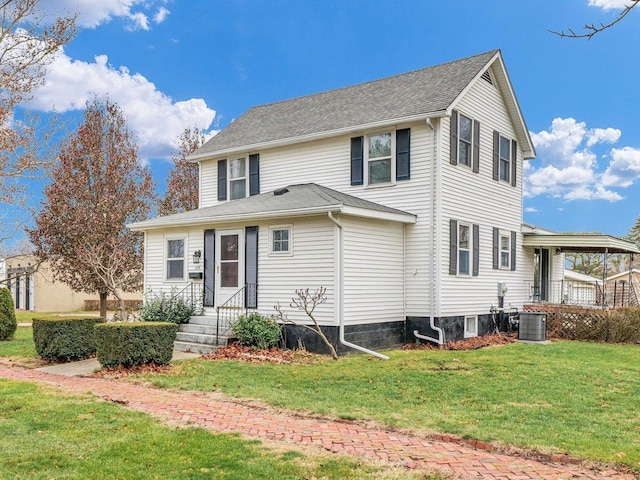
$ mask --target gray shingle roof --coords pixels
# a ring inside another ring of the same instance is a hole
[[[365,125],[383,121],[388,121],[445,110],[498,51],[492,51],[455,61],[374,81],[280,102],[253,107],[198,149],[193,156],[198,157],[240,147]]]
[[[130,224],[129,228],[137,230],[194,224],[211,223],[237,220],[301,215],[307,213],[317,213],[340,210],[344,207],[366,210],[375,214],[389,214],[398,215],[409,218],[412,214],[365,200],[313,183],[293,185],[280,189],[281,194],[275,194],[274,191],[177,214],[165,216]]]

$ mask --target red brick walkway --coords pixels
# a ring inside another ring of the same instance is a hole
[[[84,393],[90,392],[105,400],[124,404],[130,408],[168,420],[197,425],[216,432],[238,432],[250,437],[316,445],[330,451],[388,461],[403,462],[410,468],[428,467],[454,473],[457,478],[518,480],[531,479],[631,479],[635,476],[611,471],[596,472],[577,465],[553,463],[548,464],[443,441],[437,441],[369,428],[352,423],[302,417],[291,414],[281,414],[262,408],[248,406],[199,392],[175,392],[118,381],[93,378],[69,377],[21,368],[0,365],[0,377],[53,386],[68,391]]]

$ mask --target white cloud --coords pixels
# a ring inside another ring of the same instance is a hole
[[[141,158],[169,158],[174,152],[177,145],[177,137],[185,128],[195,126],[202,129],[209,129],[215,117],[215,111],[207,106],[205,100],[194,98],[182,101],[175,101],[157,89],[154,84],[138,73],[131,74],[126,67],[115,68],[108,64],[107,55],[96,56],[94,64],[72,59],[61,51],[49,67],[45,85],[36,91],[33,100],[29,103],[29,107],[44,111],[53,111],[64,112],[84,109],[87,101],[91,101],[96,95],[100,98],[108,97],[120,106],[127,118],[129,126],[136,134]]]
[[[540,211],[535,207],[526,207],[525,210],[526,213],[536,213]]]
[[[170,11],[163,7],[167,0],[45,0],[41,0],[40,9],[53,15],[70,14],[78,13],[78,25],[83,28],[94,28],[115,18],[122,19],[125,23],[125,28],[132,30],[140,29],[149,30],[149,20],[151,16],[156,24],[163,22]],[[155,9],[156,13],[152,14]]]
[[[631,3],[632,3],[632,0],[589,0],[588,5],[600,8],[604,10],[617,9],[622,9]]]
[[[603,200],[611,202],[622,200],[623,196],[610,188],[627,188],[640,178],[640,149],[628,147],[607,149],[606,144],[614,144],[619,141],[622,133],[618,128],[587,128],[586,122],[579,122],[572,118],[557,118],[552,121],[550,129],[536,133],[531,133],[539,158],[524,168],[525,182],[525,195],[531,197],[539,195],[546,195],[567,200]],[[603,160],[607,161],[607,165],[601,166]],[[605,152],[596,151],[605,148]]]
[[[626,188],[631,186],[636,180],[640,179],[640,149],[629,147],[624,147],[621,149],[611,149],[611,160],[607,169],[602,176],[602,184],[608,186],[614,186]]]

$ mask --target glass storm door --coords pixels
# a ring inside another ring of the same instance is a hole
[[[244,230],[217,230],[215,246],[216,248],[215,256],[216,260],[216,302],[217,306],[221,306],[241,288],[244,286]]]

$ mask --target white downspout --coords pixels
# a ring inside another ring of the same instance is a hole
[[[344,267],[343,240],[343,226],[333,215],[333,213],[329,210],[328,215],[329,219],[338,227],[339,233],[339,244],[338,267],[338,283],[335,287],[335,296],[338,300],[339,304],[338,310],[339,324],[339,339],[340,343],[346,346],[380,358],[386,360],[390,358],[379,353],[346,341],[344,337],[344,296],[343,289],[344,277],[343,273]]]
[[[430,259],[431,275],[431,291],[429,324],[431,329],[438,333],[438,338],[431,337],[420,334],[418,330],[414,330],[413,334],[417,338],[435,343],[442,346],[445,342],[445,335],[442,328],[435,325],[435,314],[436,290],[436,261],[437,237],[436,233],[437,223],[437,207],[436,203],[437,195],[436,189],[437,185],[437,175],[439,160],[436,156],[436,130],[430,118],[426,118],[426,123],[432,132],[432,177],[431,202],[432,206],[431,219],[431,230],[432,238],[431,243],[432,247]]]

